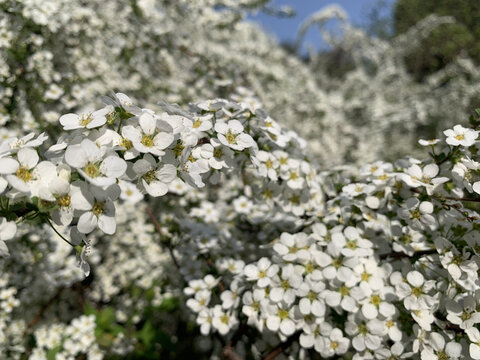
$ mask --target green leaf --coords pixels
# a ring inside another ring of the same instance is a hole
[[[86,303],[84,307],[84,314],[87,315],[95,315],[96,318],[98,316],[98,312],[90,303]],[[81,248],[80,246],[80,250],[81,252]],[[76,248],[77,250],[77,247]]]
[[[179,305],[180,302],[178,298],[174,297],[170,297],[163,300],[159,307],[159,310],[162,311],[171,312],[177,309],[178,309]]]
[[[98,326],[103,329],[108,329],[115,320],[115,311],[113,307],[105,307],[100,313],[97,318],[97,326]]]
[[[46,355],[47,359],[48,360],[56,360],[56,356],[58,352],[59,353],[62,347],[63,346],[59,345],[58,346],[47,351]]]
[[[155,329],[151,323],[150,321],[147,321],[143,327],[138,333],[137,331],[137,338],[144,344],[148,347],[151,343],[152,341],[155,337]]]
[[[103,333],[96,334],[97,343],[101,346],[104,347],[108,348],[112,345],[114,340],[115,340],[115,336],[109,333],[105,332]]]

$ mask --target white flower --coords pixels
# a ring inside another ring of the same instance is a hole
[[[210,332],[212,324],[213,314],[213,309],[207,308],[203,308],[199,313],[196,320],[197,324],[200,325],[200,332],[204,335],[208,335]]]
[[[411,311],[411,315],[412,317],[421,328],[426,331],[431,331],[431,324],[435,321],[435,317],[430,309],[419,309]]]
[[[449,359],[454,360],[459,358],[461,354],[462,348],[461,344],[457,343],[453,341],[446,343],[444,337],[438,333],[432,332],[429,337],[429,346],[426,346],[424,350],[421,353],[421,360],[438,360]]]
[[[383,268],[378,267],[378,263],[370,257],[370,258],[365,259],[353,269],[360,278],[361,283],[359,284],[362,288],[366,285],[369,289],[374,290],[379,290],[385,286],[384,280],[385,272]]]
[[[156,119],[151,113],[144,111],[139,117],[138,121],[139,121],[140,128],[130,125],[128,125],[122,128],[122,136],[132,142],[134,148],[141,153],[150,153],[160,157],[166,153],[163,150],[167,148],[174,140],[173,130],[169,124],[163,121]],[[162,132],[161,129],[167,130]]]
[[[340,306],[344,310],[352,313],[357,312],[359,303],[365,296],[363,291],[359,286],[354,287],[350,287],[346,285],[337,284],[338,286],[335,291],[331,290],[325,290],[324,294],[325,301],[329,306],[334,307]]]
[[[427,140],[423,139],[419,139],[418,142],[420,145],[425,146],[433,146],[440,142],[440,139],[431,139]]]
[[[480,358],[480,332],[477,328],[473,327],[472,328],[466,329],[465,332],[466,332],[471,343],[469,346],[469,353],[472,359],[479,360]]]
[[[399,177],[402,180],[409,186],[413,187],[417,187],[424,186],[426,189],[428,194],[432,194],[435,190],[437,186],[448,181],[449,179],[445,177],[436,178],[439,171],[439,167],[435,164],[428,164],[422,169],[417,164],[413,164],[407,169],[406,169],[404,174],[400,174]]]
[[[77,169],[84,179],[97,186],[103,187],[114,184],[118,178],[124,174],[127,168],[126,162],[115,154],[109,155],[104,158],[102,152],[95,143],[88,139],[84,139],[81,143],[69,146],[65,152],[65,160],[67,164]]]
[[[144,196],[135,185],[127,181],[119,180],[118,184],[121,190],[120,199],[125,200],[134,204],[139,202],[140,201],[144,198]]]
[[[195,293],[194,298],[191,298],[187,300],[186,305],[193,311],[197,313],[198,313],[202,310],[208,307],[210,301],[211,295],[212,294],[210,290],[200,290]]]
[[[255,326],[261,331],[262,331],[264,324],[263,320],[260,319],[260,312],[261,308],[265,308],[266,304],[268,301],[265,297],[265,293],[264,289],[256,289],[252,292],[248,291],[243,294],[242,301],[243,305],[242,309],[242,313],[248,317],[248,324]]]
[[[466,167],[463,163],[455,163],[453,170],[452,168],[452,173],[453,177],[459,185],[464,187],[468,190],[466,191],[472,192],[472,184],[471,186],[470,181],[472,178],[472,173],[470,169]]]
[[[308,278],[300,285],[297,291],[297,295],[300,299],[299,304],[299,308],[300,312],[304,315],[312,314],[317,317],[322,317],[326,311],[325,302],[322,297],[325,289],[325,283],[322,281],[314,281]]]
[[[72,113],[66,114],[61,116],[59,120],[65,131],[73,130],[77,129],[84,128],[90,129],[102,126],[107,122],[106,115],[113,111],[113,106],[107,106],[102,109],[93,112],[89,111],[80,114],[80,115]]]
[[[372,247],[373,244],[368,240],[361,238],[357,228],[349,226],[344,229],[343,234],[339,232],[334,234],[336,246],[343,246],[343,249],[341,250],[341,254],[347,257],[366,257],[373,254]]]
[[[413,270],[408,273],[406,278],[408,282],[402,282],[396,285],[396,292],[399,297],[403,299],[405,308],[409,310],[420,310],[431,309],[435,302],[433,297],[428,295],[428,293],[435,285],[435,281],[431,280],[425,281],[424,276],[420,272]]]
[[[0,255],[3,256],[8,256],[9,252],[7,247],[5,243],[5,241],[12,239],[15,236],[17,229],[16,223],[12,221],[8,221],[4,218],[0,216]]]
[[[114,107],[119,107],[129,113],[136,115],[139,115],[143,112],[140,108],[133,104],[133,102],[126,94],[120,93],[115,93],[117,94],[113,94],[114,99],[104,96],[102,96],[102,100],[106,105],[110,105]]]
[[[70,184],[69,179],[67,180],[60,175],[55,178],[51,181],[49,185],[49,189],[50,193],[54,196],[55,201],[58,208],[53,210],[52,214],[52,220],[56,223],[60,225],[67,226],[72,222],[74,215],[74,210],[71,204],[71,193],[70,195],[71,188]]]
[[[346,333],[353,337],[352,344],[355,350],[359,351],[363,351],[366,349],[373,350],[377,350],[381,345],[381,338],[379,335],[383,333],[384,327],[381,321],[375,320],[366,321],[359,317],[355,317],[352,313],[348,318],[345,328]]]
[[[398,216],[402,219],[406,220],[414,229],[423,229],[426,227],[433,229],[435,228],[437,222],[435,218],[432,214],[434,209],[432,202],[424,201],[420,202],[417,197],[412,197],[407,200],[403,208],[398,209]]]
[[[300,262],[304,262],[310,258],[309,251],[309,247],[312,242],[305,233],[299,233],[294,235],[287,233],[282,233],[279,240],[274,244],[273,248],[285,261],[290,262],[294,262],[298,259]]]
[[[369,286],[361,286],[366,295],[366,299],[363,303],[361,310],[363,315],[368,319],[373,319],[377,318],[379,314],[386,318],[391,317],[395,312],[395,308],[392,304],[387,301],[387,298],[394,299],[394,292],[392,287],[384,287],[374,292],[369,291]]]
[[[269,258],[263,257],[255,264],[249,264],[245,266],[244,271],[245,276],[248,281],[257,281],[257,285],[262,288],[267,286],[271,284],[271,279],[280,270],[276,264],[272,264]]]
[[[206,114],[208,115],[195,117],[193,121],[192,122],[192,131],[197,133],[204,132],[211,129],[212,127],[212,122],[211,120],[213,116],[212,114]]]
[[[305,180],[302,175],[301,166],[302,166],[301,162],[295,159],[288,159],[288,164],[287,162],[288,168],[286,169],[281,169],[281,175],[282,179],[286,181],[286,183],[289,188],[299,190],[304,188],[304,184]],[[281,165],[281,160],[280,163]]]
[[[264,151],[260,150],[255,157],[252,157],[252,161],[258,168],[258,172],[260,176],[268,177],[271,181],[276,181],[278,177],[277,170],[279,163],[277,159],[274,155],[269,152]]]
[[[231,168],[234,164],[233,160],[234,156],[234,152],[229,148],[222,145],[217,139],[213,138],[210,140],[210,144],[204,144],[200,147],[201,151],[201,157],[208,160],[208,164],[211,168],[219,170],[223,168]]]
[[[240,286],[239,282],[234,280],[231,284],[230,286],[230,290],[223,291],[220,297],[222,301],[222,307],[225,309],[237,308],[240,302],[240,296],[239,296],[243,289],[244,288]]]
[[[105,233],[110,234],[114,234],[116,229],[115,214],[115,207],[112,200],[117,199],[120,193],[120,188],[115,184],[104,189],[94,186],[89,186],[84,182],[77,181],[72,183],[71,204],[75,210],[83,211],[78,220],[77,228],[82,233],[86,234],[91,232],[97,227]]]
[[[233,200],[233,204],[235,211],[239,214],[248,214],[252,211],[253,205],[252,201],[248,199],[248,198],[244,196],[241,196]]]
[[[343,257],[342,252],[343,248],[342,244],[345,240],[342,233],[338,232],[332,233],[332,241],[327,246],[327,250],[328,254],[323,252],[319,252],[315,254],[314,259],[317,264],[323,268],[323,274],[325,278],[330,280],[337,279],[343,282],[347,282],[356,281],[352,269],[359,263],[359,259],[355,257]],[[340,244],[341,245],[337,245],[337,239]]]
[[[364,194],[370,195],[374,190],[375,192],[375,186],[362,183],[353,183],[348,185],[347,185],[342,188],[342,192],[349,197],[353,197],[358,196]]]
[[[240,121],[236,120],[231,120],[227,123],[223,122],[217,122],[215,125],[215,130],[217,133],[218,138],[222,144],[235,150],[241,151],[247,148],[251,147],[255,145],[253,138],[249,135],[243,132],[244,128]]]
[[[175,180],[177,175],[177,171],[176,167],[170,164],[166,164],[162,165],[156,162],[154,158],[150,154],[146,154],[143,159],[138,160],[134,165],[133,168],[136,174],[140,176],[140,182],[146,192],[152,196],[156,197],[165,195],[168,192],[169,184]]]
[[[319,349],[315,347],[316,350],[320,352],[323,357],[331,357],[335,355],[341,355],[346,353],[348,349],[350,344],[350,340],[348,338],[344,337],[342,332],[339,328],[334,328],[328,336],[323,338],[323,346]]]
[[[271,289],[269,295],[270,299],[275,303],[283,301],[287,304],[292,304],[295,300],[296,289],[301,285],[302,281],[302,277],[301,275],[303,271],[303,267],[296,267],[291,264],[282,267],[280,278],[275,277],[271,284]]]
[[[16,137],[10,138],[0,144],[0,155],[14,153],[20,149],[25,148],[33,148],[38,147],[44,143],[48,138],[45,133],[41,133],[38,137],[34,139],[36,133],[32,132],[19,139]]]
[[[222,335],[226,335],[238,322],[238,321],[233,313],[223,311],[222,307],[220,305],[216,305],[213,309],[212,320],[212,326],[217,329],[218,332]]]
[[[24,193],[29,193],[31,190],[31,186],[35,179],[35,176],[33,172],[34,167],[36,166],[39,160],[39,157],[36,151],[31,148],[21,148],[17,154],[17,158],[19,165],[15,173],[15,175],[11,174],[6,176],[7,179],[11,186],[17,190]],[[9,163],[9,170],[13,169],[13,164]]]
[[[269,330],[276,332],[279,330],[283,335],[288,336],[292,335],[295,331],[296,327],[294,319],[294,308],[287,305],[283,303],[278,303],[274,304],[269,304],[264,311],[267,315],[266,321],[266,325]]]
[[[452,301],[454,300],[447,301],[445,306],[447,311],[447,320],[453,324],[457,325],[462,329],[467,329],[472,328],[475,324],[480,323],[480,312],[475,311],[477,305],[474,297],[470,296],[466,296],[460,301]]]
[[[444,133],[447,137],[446,141],[448,145],[457,146],[461,145],[467,147],[468,147],[474,144],[479,132],[469,128],[465,128],[460,125],[456,125],[451,129],[445,130]]]

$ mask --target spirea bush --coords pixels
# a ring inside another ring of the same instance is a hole
[[[242,20],[245,12],[261,9],[269,1],[191,0],[82,1],[78,0],[0,0],[0,359],[233,359],[314,358],[371,359],[480,359],[479,224],[480,168],[478,131],[480,112],[467,119],[466,110],[476,104],[479,73],[468,59],[462,59],[417,85],[405,70],[402,56],[435,26],[453,19],[429,17],[405,35],[388,42],[370,38],[350,25],[341,9],[330,7],[310,18],[303,29],[340,17],[345,36],[339,41],[326,32],[324,38],[350,55],[354,66],[342,78],[328,77],[320,56],[313,55],[308,65],[283,49],[259,28]],[[418,139],[418,126],[439,129],[437,139]],[[416,155],[389,162],[369,160],[394,159],[399,150]],[[414,137],[422,152],[411,147]],[[123,91],[106,97],[111,88]]]
[[[480,283],[478,277],[480,238],[480,218],[477,211],[480,200],[479,112],[470,118],[470,128],[457,125],[444,131],[442,138],[418,141],[427,150],[423,159],[405,158],[391,163],[380,161],[359,167],[350,166],[322,169],[311,154],[306,142],[281,126],[260,108],[219,98],[191,105],[188,109],[162,102],[158,111],[138,106],[125,94],[119,93],[102,99],[104,106],[86,112],[63,114],[58,120],[64,132],[55,139],[35,133],[3,140],[0,146],[0,240],[2,275],[0,279],[0,343],[5,357],[40,359],[89,359],[166,356],[179,358],[195,351],[199,357],[252,358],[272,359],[280,355],[292,358],[413,359],[480,359]]]

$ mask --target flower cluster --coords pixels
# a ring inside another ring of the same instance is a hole
[[[80,356],[87,356],[88,359],[99,360],[103,360],[103,354],[96,343],[94,332],[96,327],[94,315],[88,316],[83,315],[72,320],[68,326],[61,324],[51,324],[48,326],[39,327],[34,334],[36,345],[30,356],[32,360],[55,356],[56,359],[65,359],[74,358]]]
[[[3,255],[10,253],[12,270],[25,261],[17,255],[39,257],[56,275],[56,279],[24,278],[25,290],[16,295],[5,276],[4,305],[11,311],[28,301],[30,291],[40,288],[45,280],[55,285],[48,290],[53,300],[68,296],[80,274],[71,276],[75,261],[67,252],[74,246],[81,269],[86,276],[93,268],[97,280],[86,295],[90,303],[117,302],[116,310],[93,311],[70,326],[89,323],[88,330],[65,331],[63,324],[35,326],[36,322],[16,322],[17,329],[3,341],[9,349],[24,349],[20,334],[34,332],[36,348],[28,350],[36,357],[54,351],[65,356],[84,354],[85,346],[92,351],[87,356],[101,358],[106,351],[126,355],[137,345],[116,329],[120,326],[138,326],[143,310],[165,306],[175,298],[184,300],[204,336],[216,332],[229,339],[229,347],[235,351],[276,351],[275,342],[298,343],[300,353],[316,352],[325,357],[351,353],[355,359],[400,357],[479,358],[479,260],[480,218],[474,205],[479,201],[478,123],[474,118],[470,129],[458,125],[445,132],[445,139],[423,140],[419,143],[431,149],[429,160],[409,158],[390,163],[380,161],[358,168],[345,166],[322,172],[306,155],[306,143],[293,132],[286,131],[260,109],[254,111],[247,104],[218,99],[191,105],[189,111],[163,103],[160,111],[137,107],[127,95],[119,93],[111,98],[104,97],[104,108],[84,114],[65,114],[59,120],[66,132],[53,144],[44,134],[10,138],[1,143],[1,233]],[[26,222],[50,235],[60,235],[65,241],[50,240],[50,244],[40,242],[19,222]],[[255,328],[260,336],[249,346],[238,342],[248,334],[248,328]],[[105,241],[105,235],[122,232],[122,239]],[[54,272],[67,260],[69,273]],[[92,338],[94,325],[107,327]],[[141,199],[158,199],[145,206]],[[44,310],[33,307],[28,316]],[[63,318],[51,308],[53,318]]]
[[[89,268],[84,259],[91,246],[86,236],[97,228],[105,234],[114,234],[116,229],[114,202],[119,198],[140,200],[144,193],[154,197],[164,196],[172,185],[202,188],[206,182],[217,184],[225,174],[243,171],[243,177],[270,178],[283,184],[271,190],[267,187],[265,191],[274,202],[292,208],[292,212],[299,213],[293,208],[302,204],[301,196],[308,197],[308,178],[314,177],[314,168],[303,158],[301,152],[302,144],[295,134],[282,131],[276,122],[262,112],[255,113],[242,105],[221,99],[193,105],[191,113],[175,108],[158,114],[151,110],[137,108],[125,94],[118,93],[114,98],[104,98],[106,105],[103,109],[87,114],[66,114],[59,119],[67,133],[60,137],[58,142],[42,152],[40,148],[48,138],[42,134],[35,138],[33,133],[21,138],[9,138],[0,144],[2,150],[0,159],[2,192],[7,196],[2,197],[2,209],[10,218],[1,218],[1,235],[2,245],[8,254],[4,241],[13,238],[17,226],[13,221],[22,217],[27,210],[31,216],[45,217],[51,226],[50,219],[59,226],[71,226],[69,242],[81,248],[81,261],[86,274]],[[236,206],[248,211],[249,202],[246,200]]]
[[[420,358],[425,359],[479,359],[480,291],[478,273],[480,261],[478,247],[480,236],[480,217],[474,205],[480,201],[478,189],[478,123],[474,122],[474,128],[464,128],[459,125],[445,132],[446,138],[420,142],[431,148],[431,159],[422,161],[411,158],[391,163],[379,161],[359,168],[345,167],[319,174],[315,179],[321,182],[326,198],[307,219],[298,222],[294,231],[282,232],[265,246],[258,259],[251,262],[246,258],[229,260],[228,265],[218,266],[220,276],[210,273],[203,277],[190,280],[184,291],[189,298],[186,305],[198,315],[196,319],[204,335],[216,331],[223,335],[229,333],[234,340],[247,333],[242,323],[255,328],[262,334],[276,334],[281,341],[298,340],[303,352],[314,350],[324,357],[350,353],[356,359]]]

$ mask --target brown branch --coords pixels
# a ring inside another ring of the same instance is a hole
[[[464,202],[480,202],[480,198],[459,198],[447,196],[439,196],[431,195],[432,198],[439,200],[448,200]]]
[[[153,214],[152,210],[148,207],[146,207],[145,211],[147,215],[150,219],[154,226],[158,234],[162,237],[162,232],[160,223],[157,221]],[[181,268],[173,252],[173,250],[170,243],[168,242],[164,242],[169,252],[171,258],[177,269]]]
[[[446,196],[435,195],[431,194],[433,195],[428,195],[432,198],[441,201],[449,200],[453,201],[466,202],[480,202],[480,198],[461,198]],[[416,188],[410,188],[411,191],[417,193],[417,194],[421,194],[422,192]]]
[[[233,347],[232,347],[229,342],[223,349],[222,352],[222,356],[227,360],[242,360],[242,358],[240,355],[236,353]]]
[[[287,339],[285,342],[281,343],[274,348],[264,357],[263,356],[263,360],[270,360],[274,359],[279,355],[282,353],[291,346],[294,342],[298,341],[299,338],[301,334],[301,331],[298,331]]]
[[[24,336],[41,320],[44,314],[48,309],[49,307],[53,305],[56,300],[58,299],[65,288],[60,286],[54,296],[49,299],[39,310],[37,314],[35,316],[27,325],[24,331]]]
[[[230,340],[225,346],[222,351],[222,354],[226,360],[241,360],[241,356],[237,354],[234,349],[235,346],[241,338],[246,332],[248,328],[248,327],[245,323],[241,323],[240,325],[235,332]]]
[[[427,250],[417,251],[411,256],[405,253],[401,252],[393,252],[380,255],[379,256],[380,259],[395,258],[393,259],[412,258],[418,256],[429,255],[438,253],[436,249],[429,249]]]

